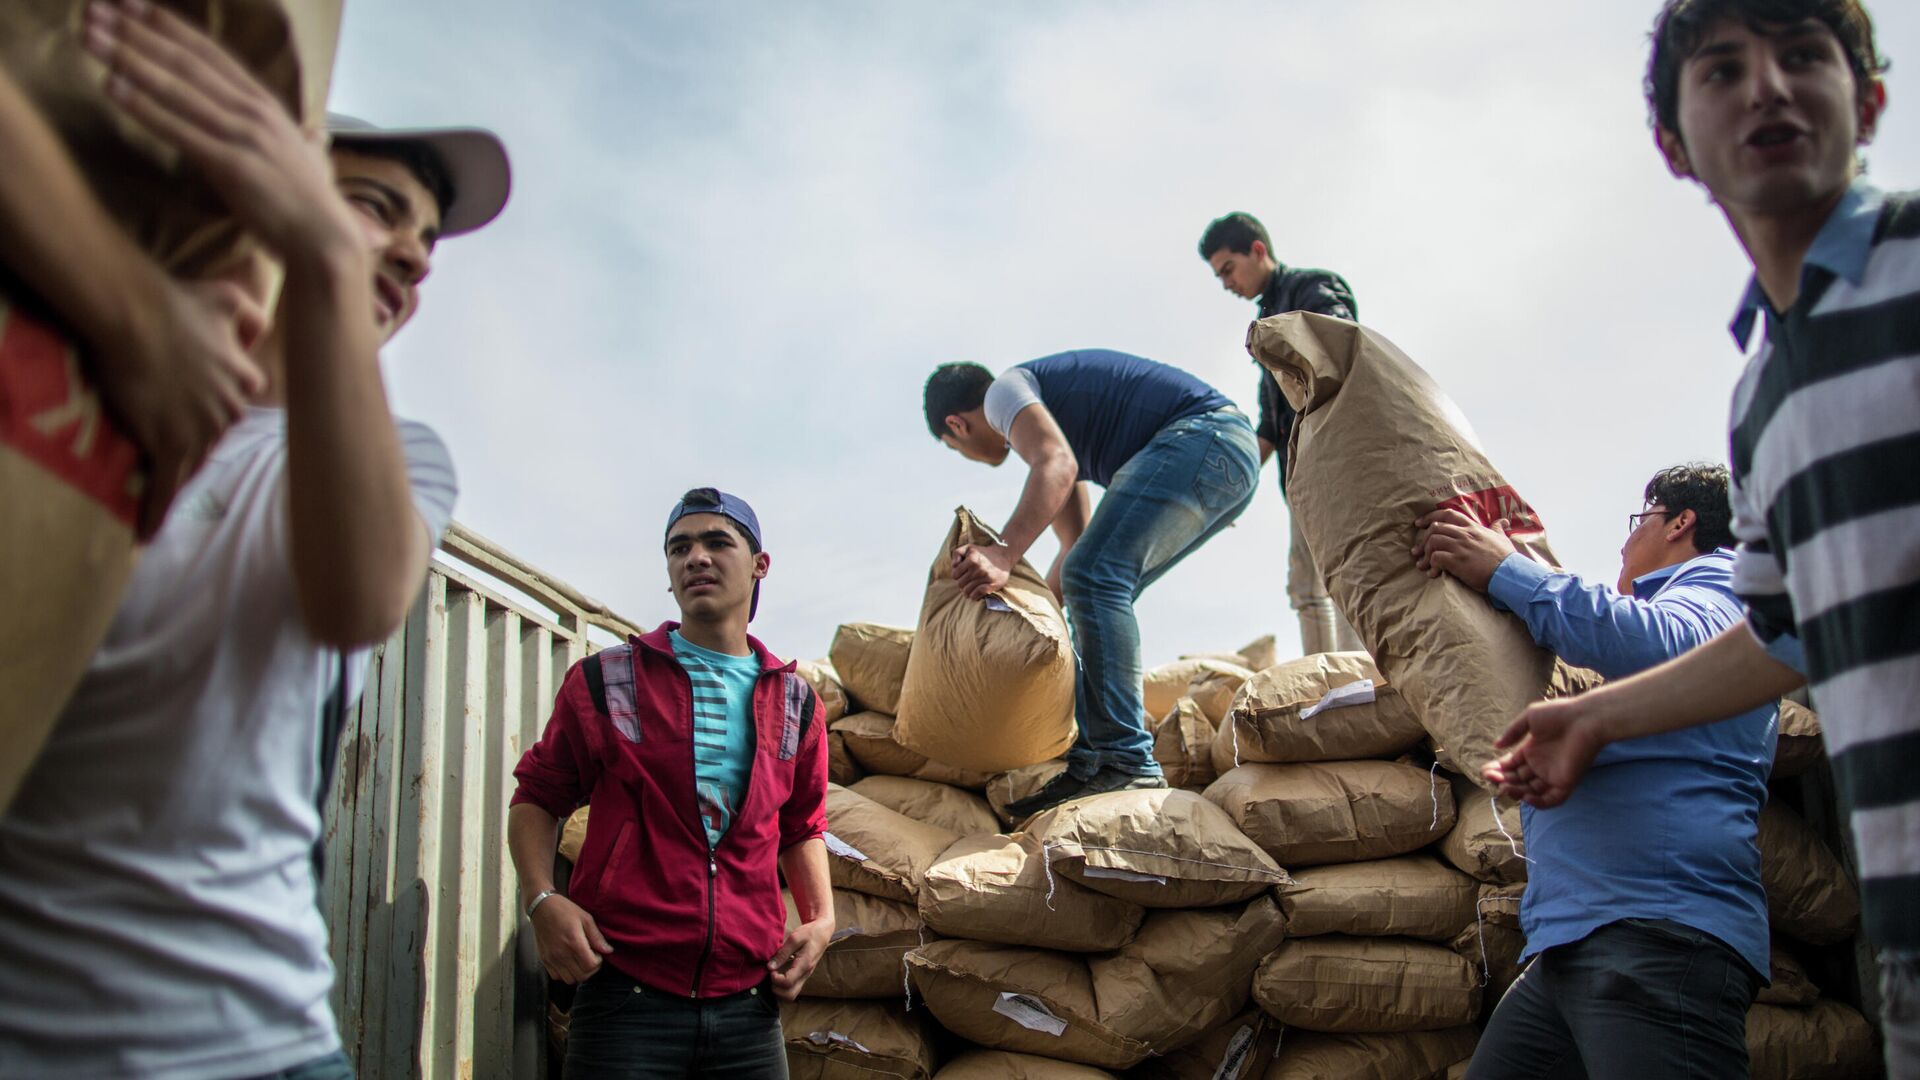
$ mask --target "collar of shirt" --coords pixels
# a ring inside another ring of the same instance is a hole
[[[1856,178],[1817,234],[1803,261],[1802,282],[1808,267],[1818,266],[1856,285],[1863,279],[1871,250],[1874,231],[1884,200],[1884,193],[1863,178]],[[1744,352],[1748,346],[1757,316],[1769,303],[1755,276],[1751,278],[1729,326],[1737,347]]]
[[[1271,275],[1267,286],[1257,301],[1264,310],[1278,301],[1278,293],[1283,287],[1288,271],[1287,265],[1275,259],[1275,268]]]
[[[1638,600],[1649,600],[1672,582],[1674,578],[1687,569],[1706,562],[1719,561],[1731,563],[1734,555],[1726,549],[1717,549],[1683,562],[1662,567],[1634,579],[1631,583],[1632,594]]]

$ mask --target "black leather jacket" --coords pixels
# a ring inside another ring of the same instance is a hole
[[[1357,302],[1348,283],[1336,273],[1321,269],[1289,268],[1283,264],[1276,266],[1267,288],[1258,299],[1258,315],[1262,318],[1291,311],[1306,311],[1357,321]],[[1276,379],[1262,367],[1259,389],[1259,416],[1256,429],[1258,435],[1274,445],[1279,454],[1279,475],[1284,491],[1285,449],[1295,414],[1279,391]]]

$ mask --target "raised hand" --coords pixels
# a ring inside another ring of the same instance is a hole
[[[1482,777],[1499,786],[1501,793],[1544,810],[1564,803],[1592,763],[1603,744],[1586,712],[1586,700],[1578,697],[1534,704],[1526,709],[1495,742],[1496,749],[1512,748],[1506,754],[1482,767]]]

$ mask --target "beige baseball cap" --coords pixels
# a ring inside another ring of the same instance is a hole
[[[444,238],[474,231],[491,222],[504,208],[511,190],[511,168],[503,142],[493,132],[479,128],[435,128],[385,129],[351,116],[328,113],[328,128],[333,144],[350,148],[355,145],[380,146],[412,145],[426,148],[438,158],[452,187],[452,197],[442,213],[440,236]]]

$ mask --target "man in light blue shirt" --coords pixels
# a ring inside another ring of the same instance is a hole
[[[1770,705],[1711,724],[1613,744],[1601,752],[1584,784],[1561,807],[1522,810],[1531,869],[1521,912],[1529,965],[1496,1009],[1468,1073],[1471,1080],[1543,1076],[1574,1063],[1592,1077],[1747,1076],[1745,1014],[1769,967],[1767,910],[1755,833],[1774,751],[1776,709]],[[1684,464],[1658,473],[1646,487],[1643,512],[1631,514],[1619,580],[1612,588],[1548,568],[1516,553],[1502,532],[1448,509],[1423,518],[1415,558],[1429,574],[1449,573],[1524,619],[1536,641],[1568,662],[1618,680],[1700,646],[1745,616],[1732,588],[1731,515],[1726,467]]]

